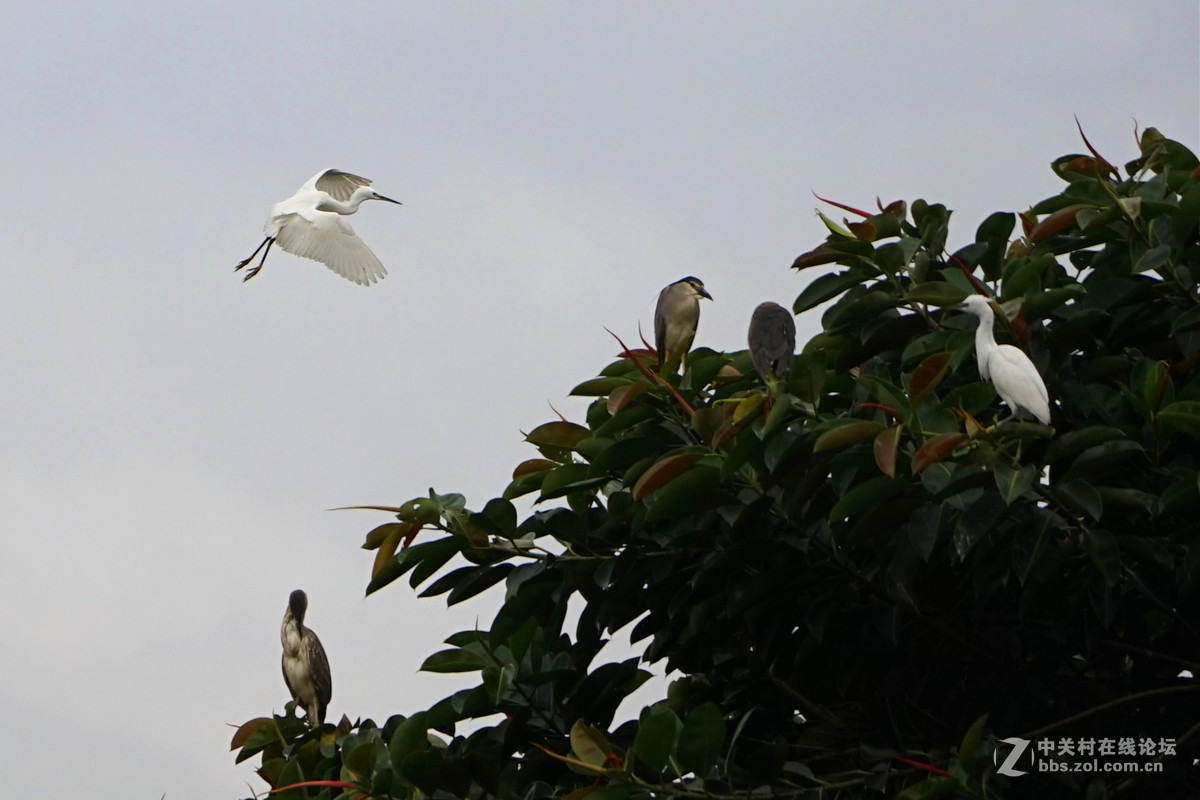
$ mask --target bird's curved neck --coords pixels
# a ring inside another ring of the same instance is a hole
[[[992,313],[988,312],[980,315],[975,337],[977,353],[981,353],[990,351],[996,349],[996,343],[993,330],[994,324],[994,318]]]
[[[347,201],[343,202],[326,195],[317,203],[316,208],[321,211],[333,212],[344,215],[354,214],[365,200],[370,199],[374,196],[373,191],[366,187],[360,187],[355,190]]]
[[[316,206],[317,210],[337,213],[343,215],[349,215],[355,213],[360,205],[368,197],[364,196],[355,195],[347,202],[342,202],[332,198],[323,198]]]
[[[302,636],[303,630],[302,618],[299,618],[289,610],[282,621],[281,630],[281,635],[285,640],[285,644],[290,640],[293,642],[298,642]]]

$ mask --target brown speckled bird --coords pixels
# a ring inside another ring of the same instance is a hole
[[[307,722],[310,728],[324,723],[327,707],[331,697],[331,681],[329,665],[323,646],[315,633],[303,625],[307,604],[307,596],[303,590],[295,590],[290,595],[288,607],[283,618],[280,632],[283,649],[282,668],[285,681],[296,704],[305,710]]]

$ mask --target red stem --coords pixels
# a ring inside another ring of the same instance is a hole
[[[952,777],[951,773],[943,769],[927,764],[913,760],[897,755],[892,755],[891,758],[897,760],[926,771],[948,777]]]
[[[895,418],[899,419],[903,417],[898,411],[891,407],[884,405],[867,402],[858,404],[858,408],[871,408],[878,409],[890,414]]]
[[[992,296],[989,290],[974,277],[963,262],[957,256],[951,255],[950,258],[958,265],[960,269],[976,289],[978,293],[986,297]]]
[[[849,212],[860,215],[864,218],[869,218],[874,215],[856,208],[823,198],[814,192],[813,191],[814,196],[819,200],[823,202]]]
[[[1096,159],[1108,170],[1108,172],[1115,176],[1119,174],[1115,167],[1100,155],[1091,145],[1083,131],[1077,116],[1075,116],[1075,120],[1080,133],[1085,145]]]
[[[617,340],[624,353],[630,354],[627,356],[643,374],[652,382],[657,381],[663,384],[687,412],[690,416],[695,414],[694,410],[670,383],[666,381],[660,376],[651,372],[641,363],[637,357],[632,355],[630,350],[624,343],[619,336],[606,328],[610,334]]]

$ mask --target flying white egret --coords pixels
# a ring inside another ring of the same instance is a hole
[[[997,392],[1016,418],[1022,410],[1030,413],[1043,424],[1050,424],[1050,412],[1048,391],[1034,364],[1023,351],[1011,345],[997,345],[993,333],[994,315],[988,298],[976,294],[967,297],[962,303],[947,307],[952,310],[965,310],[975,315],[979,320],[975,338],[976,352],[979,372],[982,378],[992,382]]]
[[[236,266],[235,272],[247,266],[265,246],[259,264],[245,273],[244,281],[254,277],[261,269],[272,245],[276,243],[287,252],[323,263],[339,275],[361,285],[368,285],[384,277],[386,270],[375,255],[355,233],[344,217],[355,213],[364,200],[378,200],[401,204],[372,190],[370,180],[334,169],[327,169],[315,175],[292,196],[274,205],[264,227],[266,237],[251,255]]]
[[[760,304],[753,312],[748,332],[748,344],[751,357],[755,369],[763,380],[769,383],[782,378],[787,374],[794,356],[796,329],[793,313],[776,303],[768,301]]]
[[[280,631],[283,648],[282,665],[285,682],[296,704],[305,710],[307,724],[311,728],[324,723],[327,706],[331,697],[331,681],[329,665],[323,646],[314,632],[303,625],[307,604],[307,596],[303,590],[296,590],[291,593]]]
[[[655,313],[655,343],[660,371],[666,363],[669,372],[674,372],[690,349],[698,326],[700,298],[712,299],[699,278],[688,276],[670,284],[660,292]]]

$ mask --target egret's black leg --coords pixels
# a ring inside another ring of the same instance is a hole
[[[255,256],[265,246],[260,260],[257,266],[247,271],[243,279],[244,282],[257,275],[263,266],[268,253],[275,240],[273,237],[267,237],[251,255],[251,256],[235,267],[235,271],[239,270],[253,260]]]
[[[268,246],[269,251],[269,243],[273,242],[273,237],[266,237],[249,257],[241,261],[235,266],[234,271],[238,271],[254,260],[257,255],[264,246]]]

